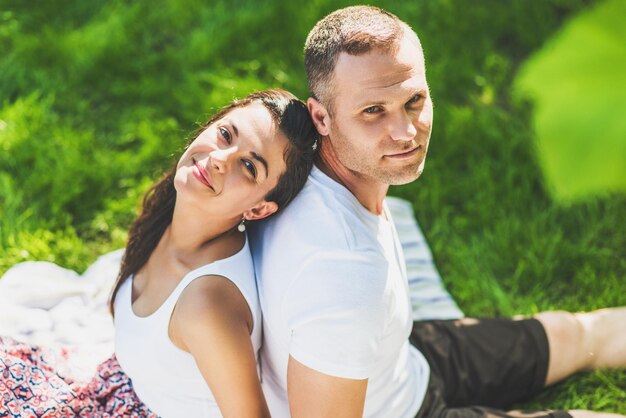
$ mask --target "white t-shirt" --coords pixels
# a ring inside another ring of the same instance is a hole
[[[141,401],[156,414],[164,418],[193,417],[223,417],[216,401],[191,354],[180,349],[172,343],[167,332],[171,315],[181,293],[192,281],[207,275],[219,275],[227,278],[237,286],[246,300],[253,316],[253,329],[251,335],[253,347],[256,354],[261,344],[261,315],[254,276],[254,270],[247,240],[244,247],[233,256],[213,262],[190,272],[185,276],[162,305],[152,314],[146,317],[137,317],[132,309],[132,275],[123,283],[115,299],[115,352],[120,365],[124,371],[132,381],[133,388]]]
[[[282,213],[252,230],[251,244],[263,317],[263,344],[260,357],[263,387],[273,418],[290,417],[287,396],[287,364],[290,355],[302,364],[328,375],[356,379],[369,379],[363,417],[414,417],[421,406],[429,379],[429,368],[424,356],[407,341],[412,328],[412,314],[402,250],[387,209],[385,219],[368,212],[349,191],[314,167],[304,189]]]

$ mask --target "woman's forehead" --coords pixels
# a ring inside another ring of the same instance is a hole
[[[275,123],[268,109],[262,104],[257,102],[253,102],[244,106],[235,108],[227,114],[221,119],[235,125],[237,130],[236,134],[263,136],[262,133],[272,133],[275,129]]]

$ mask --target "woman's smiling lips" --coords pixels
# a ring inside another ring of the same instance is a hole
[[[400,159],[409,158],[415,155],[421,147],[421,145],[419,145],[414,148],[408,151],[394,154],[390,154],[384,156],[387,158]]]
[[[202,183],[214,191],[215,191],[212,185],[212,180],[209,173],[194,159],[192,159],[194,167],[193,172],[194,176]]]

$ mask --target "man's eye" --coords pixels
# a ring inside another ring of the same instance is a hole
[[[419,103],[423,97],[421,94],[416,94],[418,95],[413,96],[406,104],[410,106]]]
[[[243,159],[242,162],[247,170],[249,171],[252,176],[252,177],[256,179],[257,175],[257,171],[255,166],[251,161]]]
[[[227,143],[227,144],[231,144],[232,140],[232,138],[230,132],[225,128],[220,126],[219,131],[221,135]]]
[[[382,112],[382,107],[380,106],[371,106],[364,109],[364,113],[370,114],[374,114]]]

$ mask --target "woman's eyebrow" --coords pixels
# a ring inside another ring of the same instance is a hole
[[[265,167],[266,177],[270,176],[269,175],[268,164],[265,158],[253,151],[250,152],[250,153],[253,158],[258,161]]]
[[[230,123],[236,136],[238,137],[239,136],[239,132],[237,127],[231,120]]]

